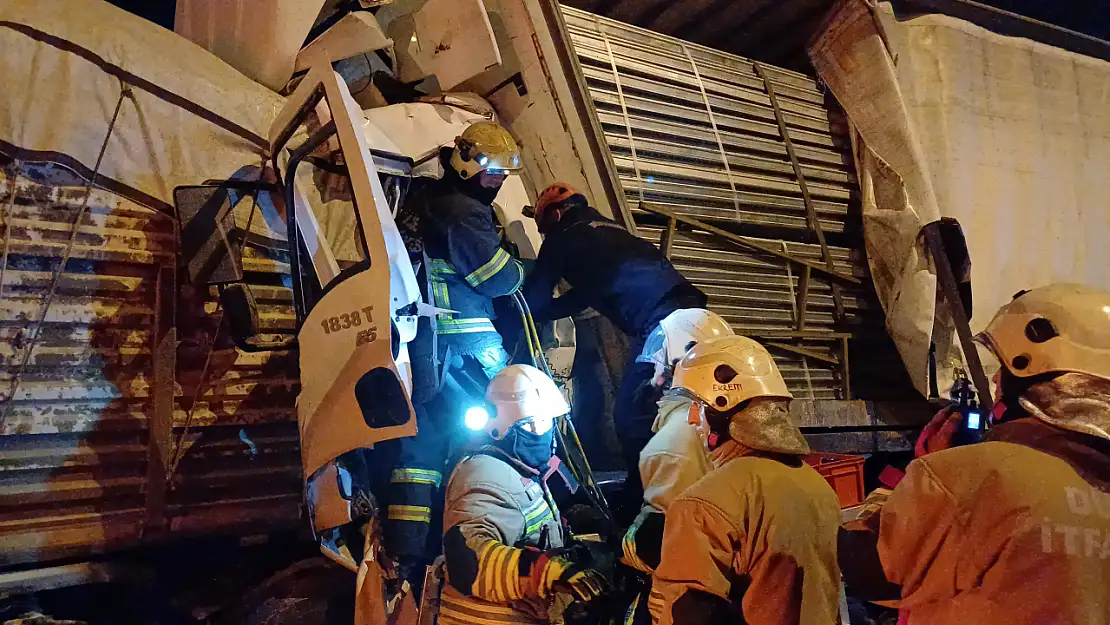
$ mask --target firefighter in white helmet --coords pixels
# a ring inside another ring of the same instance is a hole
[[[840,582],[836,559],[836,541],[840,515],[838,498],[824,479],[803,460],[810,448],[787,412],[791,395],[769,352],[755,341],[739,335],[700,342],[676,365],[672,392],[688,395],[693,401],[690,417],[702,431],[715,468],[676,499],[668,508],[661,563],[654,573],[651,609],[656,621],[665,625],[705,625],[730,622],[761,624],[827,625],[836,621]]]
[[[665,317],[648,337],[637,362],[653,364],[654,370],[652,378],[637,394],[637,402],[657,404],[657,415],[653,427],[654,435],[640,452],[638,468],[643,486],[643,504],[637,517],[625,534],[623,542],[623,562],[628,565],[650,575],[659,562],[665,514],[671,502],[679,495],[709,472],[712,467],[709,455],[695,427],[690,425],[688,415],[692,401],[689,397],[675,394],[663,395],[671,387],[674,367],[687,352],[700,342],[735,334],[727,322],[714,312],[702,309],[680,309]]]
[[[578,565],[559,555],[568,542],[558,510],[547,487],[547,479],[558,471],[558,460],[554,455],[554,420],[570,411],[554,381],[533,366],[511,364],[492,379],[486,396],[495,413],[491,419],[479,408],[467,412],[466,427],[487,434],[489,444],[459,463],[447,484],[443,541],[448,581],[441,599],[439,622],[444,625],[512,623],[546,623],[554,594],[561,592],[588,603],[606,591],[607,582],[597,571]]]
[[[928,450],[942,448],[915,459],[878,513],[844,526],[839,552],[849,592],[863,599],[890,601],[905,613],[909,624],[1014,624],[1105,625],[1110,623],[1110,290],[1073,284],[1055,284],[1020,293],[999,311],[978,339],[1002,364],[993,423],[984,443],[946,449],[944,443],[924,446]]]

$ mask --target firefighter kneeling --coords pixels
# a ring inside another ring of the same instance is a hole
[[[448,581],[441,600],[439,622],[444,625],[513,623],[534,624],[549,622],[548,613],[558,593],[569,593],[576,601],[589,602],[604,594],[608,585],[600,574],[557,555],[568,543],[558,510],[547,487],[547,479],[558,470],[558,460],[554,455],[554,420],[570,411],[569,407],[553,381],[535,367],[512,364],[492,379],[485,397],[497,412],[491,420],[477,408],[467,415],[467,427],[487,433],[489,444],[460,462],[450,478],[446,491],[444,548]]]

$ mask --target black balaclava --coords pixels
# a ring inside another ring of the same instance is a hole
[[[540,435],[528,431],[517,425],[510,428],[502,439],[493,444],[503,452],[527,466],[542,473],[545,471],[554,452],[554,427],[544,434]]]
[[[451,185],[461,193],[487,206],[491,206],[500,189],[500,185],[495,188],[487,188],[482,186],[480,180],[480,174],[476,174],[468,179],[463,179],[450,164],[450,150],[445,152],[443,180]]]
[[[993,417],[993,424],[999,424],[1030,416],[1021,405],[1019,399],[1033,385],[1051,380],[1060,374],[1052,372],[1025,378],[1016,377],[1004,366],[1001,371],[1001,377],[999,383],[999,388],[1001,396],[997,402]]]

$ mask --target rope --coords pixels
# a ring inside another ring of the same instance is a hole
[[[80,228],[90,200],[92,189],[96,180],[110,139],[114,131],[125,98],[131,97],[132,93],[130,85],[121,81],[120,92],[115,108],[93,169],[93,173],[85,187],[85,195],[76,215],[65,250],[60,262],[54,270],[49,289],[40,309],[40,313],[27,347],[24,351],[20,366],[12,380],[5,402],[4,412],[0,417],[0,433],[2,431],[21,383],[22,378],[39,338],[43,324],[51,306],[59,281],[72,254]]]
[[[722,138],[715,121],[715,117],[702,79],[696,63],[687,46],[683,43],[682,48],[685,55],[690,63],[708,115],[711,127],[715,137],[725,170],[733,201],[736,221],[740,223],[740,205],[737,191],[731,171],[727,153],[724,147]]]
[[[175,442],[173,457],[166,475],[165,482],[170,483],[183,457],[184,443],[190,428],[197,403],[205,387],[212,356],[219,341],[225,315],[221,308],[221,304],[218,299],[216,312],[220,312],[220,316],[216,331],[209,346],[204,365],[202,369],[200,378],[193,394],[192,401],[186,416],[186,420],[181,433]]]

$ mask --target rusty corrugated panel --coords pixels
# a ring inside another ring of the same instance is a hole
[[[84,181],[64,169],[46,164],[26,164],[6,171],[0,193],[4,207],[3,280],[0,302],[0,388],[5,394],[0,445],[0,564],[130,544],[139,538],[144,520],[149,428],[152,413],[152,351],[158,269],[174,263],[173,220],[108,193],[94,191],[77,234],[75,245],[13,398],[7,398],[35,330],[55,267],[59,263],[84,195]]]
[[[297,523],[300,503],[300,467],[295,416],[296,354],[241,354],[220,337],[213,302],[178,306],[166,277],[175,270],[176,226],[172,218],[107,192],[93,189],[74,246],[25,369],[19,369],[84,195],[85,180],[53,164],[9,164],[0,178],[0,218],[3,228],[0,294],[0,414],[5,415],[0,426],[0,566],[134,546],[142,540],[209,532],[258,531]],[[281,273],[287,267],[271,251],[251,252],[249,280],[268,286],[258,289],[264,322],[274,332],[292,331],[292,313]],[[168,485],[151,483],[152,462],[168,467],[174,457],[160,458],[151,439],[159,393],[174,401],[172,443],[183,442],[179,462]],[[176,362],[166,363],[177,372],[177,384],[159,388],[155,381],[155,343],[173,321],[175,307],[181,342]],[[195,406],[190,405],[200,378],[194,360],[198,337],[203,351],[215,340],[207,377]],[[10,402],[5,399],[16,375],[19,385]]]

